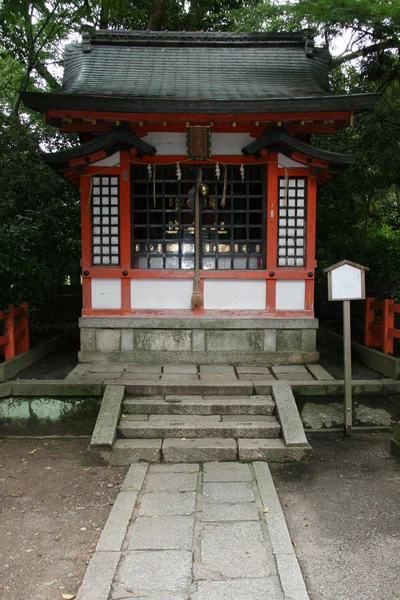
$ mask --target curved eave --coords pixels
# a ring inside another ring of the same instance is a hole
[[[191,113],[232,113],[309,112],[349,111],[360,112],[371,110],[379,98],[379,94],[332,95],[289,98],[267,98],[254,100],[250,99],[245,100],[235,99],[228,100],[224,99],[138,98],[107,95],[90,95],[78,93],[70,94],[64,92],[58,93],[47,93],[20,91],[25,107],[41,112],[48,109],[59,110],[72,110],[116,112]]]
[[[243,154],[247,156],[252,155],[259,158],[267,152],[277,151],[297,161],[320,170],[325,170],[333,173],[341,171],[355,163],[355,156],[332,152],[315,147],[292,136],[283,127],[271,127],[264,136],[252,142],[242,149]]]

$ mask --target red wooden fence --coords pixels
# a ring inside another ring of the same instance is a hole
[[[400,329],[395,329],[394,324],[395,314],[400,312],[400,304],[395,304],[394,299],[386,299],[381,302],[377,302],[374,297],[367,297],[365,307],[365,346],[381,347],[383,352],[389,354],[393,354],[394,337],[400,339]],[[377,317],[376,311],[383,313]]]
[[[30,344],[29,316],[27,315],[28,303],[26,302],[19,307],[10,304],[7,311],[0,311],[0,321],[4,320],[5,330],[3,335],[0,335],[0,352],[2,352],[7,360],[30,349]]]

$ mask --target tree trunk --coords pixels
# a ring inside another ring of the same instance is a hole
[[[165,15],[166,9],[166,0],[153,0],[151,11],[147,27],[150,30],[157,31],[161,30]]]

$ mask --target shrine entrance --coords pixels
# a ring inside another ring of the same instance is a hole
[[[201,270],[218,270],[241,269],[255,270],[265,268],[265,209],[266,205],[265,166],[177,166],[133,166],[131,175],[132,181],[131,205],[132,209],[132,269],[195,269],[195,226],[200,228],[199,261]],[[201,180],[199,187],[199,223],[195,218],[196,187],[200,174]]]

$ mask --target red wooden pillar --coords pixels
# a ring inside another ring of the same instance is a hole
[[[23,314],[20,318],[20,329],[23,333],[23,337],[19,340],[18,349],[18,353],[27,352],[30,348],[30,330],[29,317],[27,312],[28,310],[28,303],[24,302],[21,307],[23,310]]]
[[[267,233],[266,237],[267,241],[266,256],[266,268],[268,272],[275,272],[277,266],[278,238],[277,227],[279,212],[278,177],[278,173],[277,154],[276,160],[267,164]],[[274,312],[276,309],[276,280],[268,277],[266,285],[267,305],[267,311]]]
[[[377,345],[375,338],[375,334],[371,331],[370,326],[374,321],[374,302],[376,300],[372,297],[367,297],[365,303],[364,328],[364,342],[367,347],[372,347]]]
[[[81,218],[82,258],[81,262],[82,270],[82,282],[83,304],[83,310],[91,309],[91,277],[84,274],[87,270],[89,273],[92,265],[92,250],[91,207],[91,177],[86,175],[80,177],[81,203]]]
[[[382,349],[384,353],[389,354],[393,354],[393,345],[394,340],[392,335],[390,335],[388,331],[394,328],[394,299],[385,299],[383,302],[383,313],[382,336]]]
[[[131,231],[130,190],[131,186],[130,175],[130,164],[128,152],[121,152],[120,159],[120,208],[120,263],[122,272],[129,272],[131,268]],[[131,282],[129,276],[123,276],[121,280],[121,306],[122,310],[129,310],[131,307]]]
[[[5,323],[6,333],[9,339],[7,344],[5,346],[5,360],[8,360],[16,356],[16,348],[15,313],[15,309],[14,305],[10,304],[8,306],[8,311],[6,314]]]
[[[307,205],[306,236],[306,261],[305,266],[307,271],[307,276],[305,284],[305,309],[310,311],[314,310],[314,286],[315,258],[316,236],[316,209],[317,187],[317,181],[315,177],[308,175]],[[312,276],[308,276],[308,273],[313,273]]]

